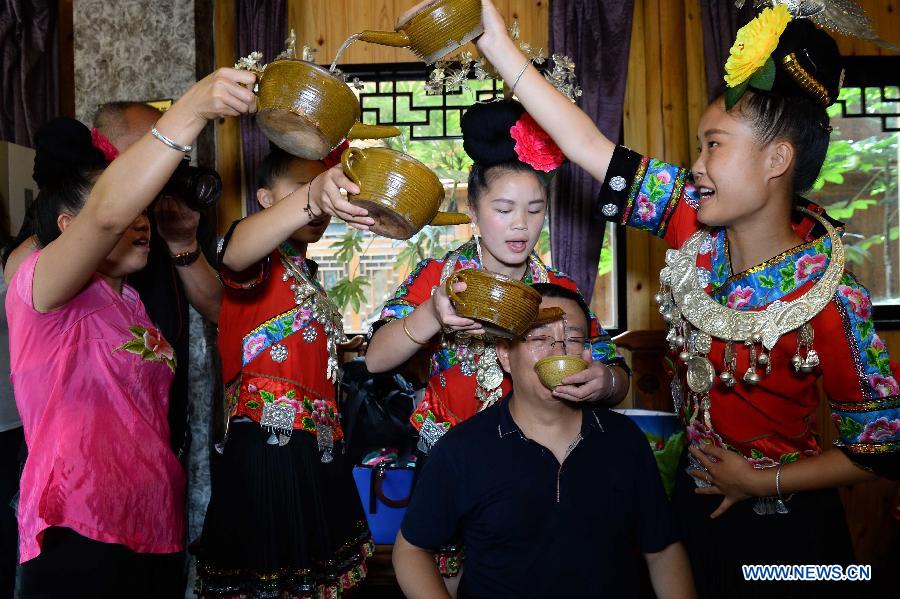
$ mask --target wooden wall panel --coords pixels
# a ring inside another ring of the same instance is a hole
[[[73,4],[73,0],[59,0],[57,4],[58,16],[58,59],[59,115],[76,119],[75,101],[74,62]]]
[[[707,85],[705,73],[705,63],[703,45],[703,30],[699,3],[695,0],[684,0],[685,18],[686,84],[687,133],[688,137],[687,148],[689,158],[688,162],[692,164],[696,160],[698,152],[698,145],[696,137],[700,119],[707,105]]]
[[[896,44],[900,44],[900,0],[855,0],[856,3],[866,10],[874,25],[876,32],[883,38]],[[847,55],[861,56],[866,55],[894,55],[898,53],[883,49],[869,42],[853,38],[838,35],[836,36],[841,53]]]
[[[693,147],[697,123],[706,106],[702,37],[699,20],[699,0],[684,0],[678,3],[667,0],[636,0],[624,111],[624,143],[633,149],[685,166],[690,165],[694,156]],[[628,288],[627,325],[628,330],[663,329],[664,324],[652,299],[658,287],[658,274],[664,263],[665,243],[642,232],[629,230],[626,235],[627,267],[626,284]]]
[[[629,57],[629,67],[623,112],[623,138],[625,143],[638,150],[646,146],[648,138],[648,116],[651,112],[648,107],[652,99],[648,97],[646,86],[648,63],[647,47],[645,43],[644,2],[636,1]],[[649,308],[651,281],[651,272],[649,266],[649,236],[641,232],[628,228],[626,232],[626,241],[624,249],[627,253],[625,283],[627,287],[626,324],[624,328],[631,330],[644,330],[650,328],[650,315]]]
[[[223,184],[223,193],[217,209],[217,232],[223,236],[231,222],[242,217],[244,213],[240,131],[237,119],[227,118],[218,120],[215,126],[216,152],[216,168],[222,178]],[[233,66],[237,59],[236,52],[236,3],[220,1],[215,3],[214,12],[215,58],[216,67]]]

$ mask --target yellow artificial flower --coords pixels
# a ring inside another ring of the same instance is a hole
[[[777,46],[781,35],[792,17],[784,4],[779,4],[775,7],[763,10],[760,14],[737,32],[736,40],[730,51],[730,55],[725,66],[725,81],[729,87],[735,87],[746,81],[758,70],[763,67]]]

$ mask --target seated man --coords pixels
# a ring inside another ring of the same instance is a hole
[[[523,340],[498,345],[499,360],[512,377],[513,391],[507,398],[452,429],[436,444],[419,479],[394,548],[393,559],[398,581],[408,597],[448,597],[432,553],[456,538],[462,538],[466,559],[458,597],[636,597],[639,593],[637,550],[645,555],[655,593],[660,599],[694,597],[690,566],[674,528],[674,522],[646,436],[626,417],[596,405],[580,405],[556,400],[540,382],[533,367],[538,359],[551,355],[582,355],[589,322],[587,306],[576,294],[549,284],[534,285],[543,297],[541,308],[560,307],[566,318],[533,328]]]

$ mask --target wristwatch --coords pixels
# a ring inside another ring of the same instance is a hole
[[[198,247],[194,250],[171,255],[172,262],[175,266],[182,267],[190,266],[192,264],[198,259],[201,253],[201,250],[198,243]]]

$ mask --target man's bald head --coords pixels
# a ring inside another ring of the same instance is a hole
[[[94,125],[120,152],[124,151],[144,135],[151,130],[162,113],[152,106],[138,102],[112,102],[102,105],[98,110],[94,119]]]

